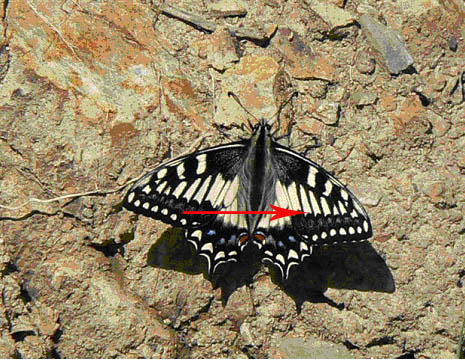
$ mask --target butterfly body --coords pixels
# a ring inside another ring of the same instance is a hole
[[[268,209],[270,204],[274,203],[275,199],[274,193],[270,191],[274,186],[276,178],[276,172],[272,163],[272,139],[268,126],[263,122],[256,126],[253,134],[246,146],[249,150],[239,177],[248,180],[240,182],[238,191],[239,199],[245,200],[239,204],[239,209],[249,209],[252,211],[263,211]],[[262,215],[250,214],[246,217],[249,231],[254,231]]]
[[[291,269],[303,263],[306,257],[310,257],[315,246],[327,245],[364,240],[373,235],[369,217],[358,200],[342,183],[317,164],[275,141],[271,133],[271,128],[264,120],[254,126],[251,138],[206,149],[173,160],[158,167],[148,173],[128,191],[123,203],[127,209],[184,229],[185,237],[194,247],[197,253],[207,260],[208,277],[213,277],[223,265],[237,263],[247,246],[255,246],[259,252],[263,263],[277,268],[282,281],[287,281]],[[256,214],[184,215],[183,211],[267,211],[272,203],[282,208],[302,211],[306,214],[281,218],[272,222],[270,214]]]

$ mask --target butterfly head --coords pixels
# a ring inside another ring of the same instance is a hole
[[[261,119],[257,124],[253,125],[252,129],[253,135],[254,135],[260,132],[264,132],[266,134],[270,134],[271,132],[272,125],[266,120],[265,119]]]

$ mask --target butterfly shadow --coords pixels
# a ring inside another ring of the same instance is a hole
[[[156,242],[150,247],[147,257],[147,264],[150,266],[170,270],[174,270],[188,274],[195,275],[203,273],[205,278],[210,281],[215,289],[220,287],[222,303],[226,305],[229,298],[232,293],[242,286],[251,284],[256,273],[260,270],[261,266],[259,262],[260,254],[254,251],[245,251],[237,263],[227,263],[220,266],[213,276],[208,276],[207,266],[205,259],[197,254],[193,247],[184,239],[184,230],[177,228],[170,228],[164,232]]]
[[[328,288],[347,289],[363,291],[371,291],[391,293],[395,291],[394,279],[384,260],[368,242],[353,243],[321,247],[314,247],[312,256],[306,258],[303,264],[291,268],[288,279],[283,281],[279,271],[273,266],[269,266],[272,281],[294,300],[298,313],[305,301],[316,303],[325,303],[342,310],[345,304],[338,304],[323,294]],[[184,238],[183,230],[178,228],[170,228],[164,232],[156,242],[151,247],[147,256],[147,264],[154,267],[177,271],[193,275],[204,273],[205,278],[211,282],[214,288],[220,288],[222,301],[225,306],[231,294],[242,286],[252,284],[255,275],[261,270],[260,254],[255,246],[247,246],[238,263],[226,263],[218,269],[213,277],[208,275],[206,264],[203,259]]]
[[[271,269],[271,279],[275,283],[295,301],[298,312],[300,312],[302,305],[305,301],[317,303],[325,303],[343,310],[344,304],[339,304],[328,298],[323,293],[329,288],[392,293],[396,290],[393,276],[384,260],[376,251],[368,241],[355,243],[341,244],[329,246],[314,247],[312,255],[304,260],[303,264],[291,270],[287,281],[283,282],[276,269]]]

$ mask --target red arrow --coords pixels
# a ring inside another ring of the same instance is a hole
[[[301,214],[305,214],[305,212],[281,208],[274,205],[270,204],[270,206],[274,211],[183,211],[183,214],[273,214],[270,221],[276,220],[283,217],[291,216]]]

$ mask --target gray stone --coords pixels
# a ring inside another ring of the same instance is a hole
[[[382,56],[391,74],[398,74],[413,64],[413,60],[408,51],[405,43],[401,36],[392,29],[386,26],[367,14],[358,19],[370,43]]]

